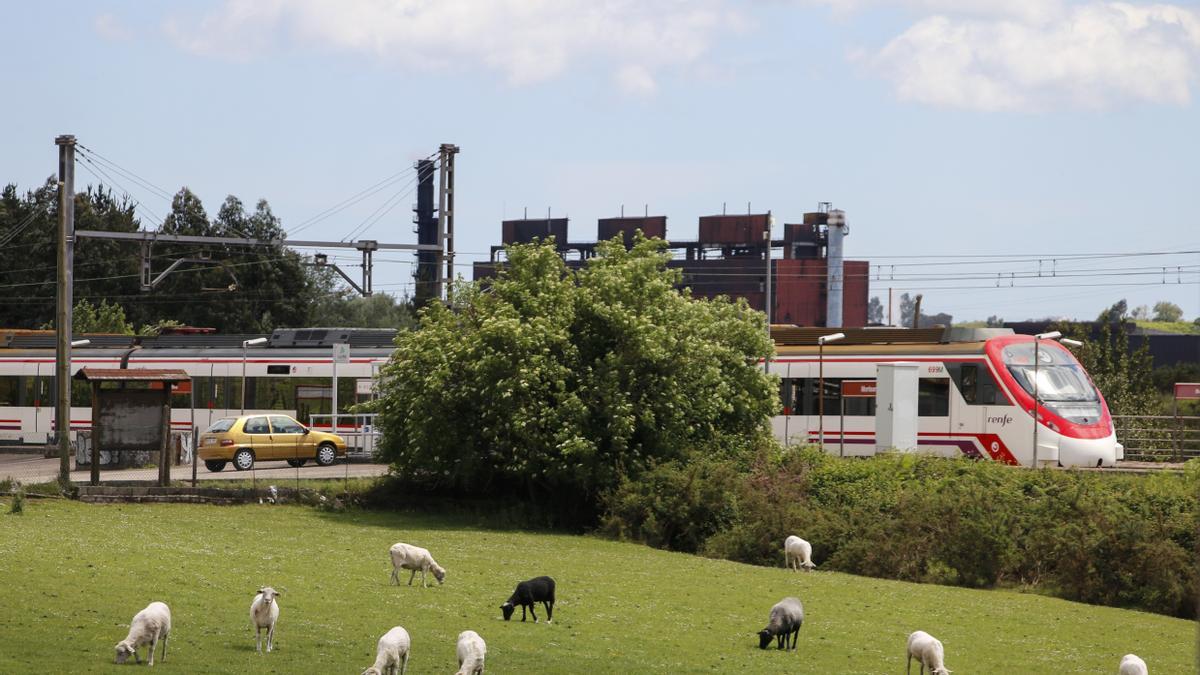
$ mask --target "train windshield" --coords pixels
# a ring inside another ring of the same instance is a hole
[[[1040,400],[1048,402],[1095,402],[1099,400],[1098,394],[1080,366],[1056,345],[1048,344],[1038,348],[1038,364],[1036,370],[1036,388]],[[1032,396],[1035,388],[1034,348],[1030,342],[1007,346],[1003,353],[1006,367],[1023,389]]]

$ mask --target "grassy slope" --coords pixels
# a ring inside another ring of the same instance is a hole
[[[1160,321],[1138,320],[1134,322],[1141,329],[1173,334],[1195,334],[1200,333],[1200,327],[1189,321],[1170,322]]]
[[[587,537],[479,530],[455,519],[388,513],[324,514],[304,507],[152,505],[91,506],[61,501],[36,501],[20,516],[0,515],[0,576],[8,585],[0,594],[0,672],[115,672],[113,645],[124,636],[131,616],[153,599],[170,604],[176,628],[165,670],[180,672],[359,672],[373,661],[375,642],[392,625],[403,624],[414,638],[410,673],[454,671],[456,634],[467,627],[479,631],[489,644],[488,672],[776,671],[781,668],[830,673],[902,673],[905,635],[918,627],[939,636],[946,645],[948,667],[960,673],[1114,673],[1121,654],[1137,651],[1158,674],[1190,672],[1196,627],[1186,621],[1137,612],[1075,604],[1041,596],[900,583],[822,572],[799,574],[677,554]],[[554,575],[559,587],[556,621],[551,625],[501,621],[498,608],[516,581],[540,574]],[[389,587],[387,548],[398,539],[430,547],[449,573],[443,587]],[[763,627],[769,607],[783,595],[801,597],[809,617],[800,636],[800,655],[758,651],[754,632]],[[248,620],[249,602],[260,583],[282,590],[277,651],[265,658],[255,655]]]

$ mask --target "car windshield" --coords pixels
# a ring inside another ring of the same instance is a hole
[[[1093,402],[1098,400],[1097,392],[1081,368],[1063,348],[1053,343],[1044,343],[1037,349],[1036,386],[1039,399],[1043,401],[1076,402]],[[1005,348],[1003,354],[1005,363],[1009,371],[1024,390],[1032,396],[1034,392],[1035,367],[1033,363],[1035,350],[1032,343],[1019,343]]]
[[[207,433],[216,433],[229,431],[236,420],[236,418],[222,418],[212,423],[205,431]]]

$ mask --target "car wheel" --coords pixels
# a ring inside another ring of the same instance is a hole
[[[331,443],[323,443],[317,448],[316,459],[316,463],[321,466],[330,466],[335,462],[337,454],[336,449]]]
[[[308,459],[288,459],[287,462],[290,466],[298,468],[305,465]]]
[[[241,471],[252,469],[255,461],[253,451],[244,448],[238,450],[233,457],[233,463],[236,470]]]
[[[225,467],[227,463],[225,460],[205,460],[205,464],[207,468],[211,472],[218,472],[222,471]]]

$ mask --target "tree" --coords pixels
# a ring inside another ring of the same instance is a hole
[[[884,321],[884,308],[878,296],[871,296],[868,307],[868,324],[882,325]]]
[[[1121,322],[1128,317],[1128,306],[1125,299],[1121,299],[1109,308],[1101,312],[1097,320],[1101,322],[1112,324]]]
[[[1130,317],[1136,321],[1143,321],[1149,319],[1150,313],[1150,308],[1146,305],[1139,305],[1130,312]]]
[[[1003,327],[1004,323],[1004,319],[996,315],[992,315],[987,318],[986,325],[988,327]]]
[[[1153,379],[1153,360],[1148,351],[1148,344],[1144,342],[1137,350],[1130,351],[1126,321],[1114,324],[1100,322],[1098,338],[1089,340],[1089,324],[1069,323],[1056,324],[1052,329],[1061,331],[1063,335],[1083,342],[1082,346],[1075,348],[1073,352],[1104,397],[1113,415],[1153,415],[1158,413],[1158,396]]]
[[[81,300],[74,305],[71,320],[73,334],[94,333],[128,335],[134,335],[133,326],[127,321],[124,310],[119,304],[114,303],[110,304],[105,300],[101,300],[97,306],[86,300]],[[53,330],[55,326],[54,321],[43,325],[42,329]]]
[[[517,496],[534,501],[573,525],[593,522],[601,495],[655,463],[734,451],[768,433],[766,421],[778,406],[776,380],[754,364],[772,351],[763,316],[741,300],[699,300],[676,288],[680,272],[665,267],[669,256],[662,242],[639,237],[627,252],[619,237],[597,245],[597,256],[576,272],[569,271],[550,243],[508,246],[506,266],[488,286],[463,281],[456,288],[453,309],[435,302],[420,311],[420,329],[398,335],[396,352],[383,370],[381,398],[374,402],[384,434],[382,453],[397,472],[424,488],[473,495]]]
[[[1160,301],[1155,304],[1153,310],[1154,311],[1153,320],[1163,322],[1177,322],[1181,320],[1183,315],[1183,311],[1181,307],[1169,301]]]
[[[900,297],[899,305],[900,325],[904,327],[909,327],[913,325],[912,321],[915,308],[915,298],[911,297],[908,293],[903,293]]]

